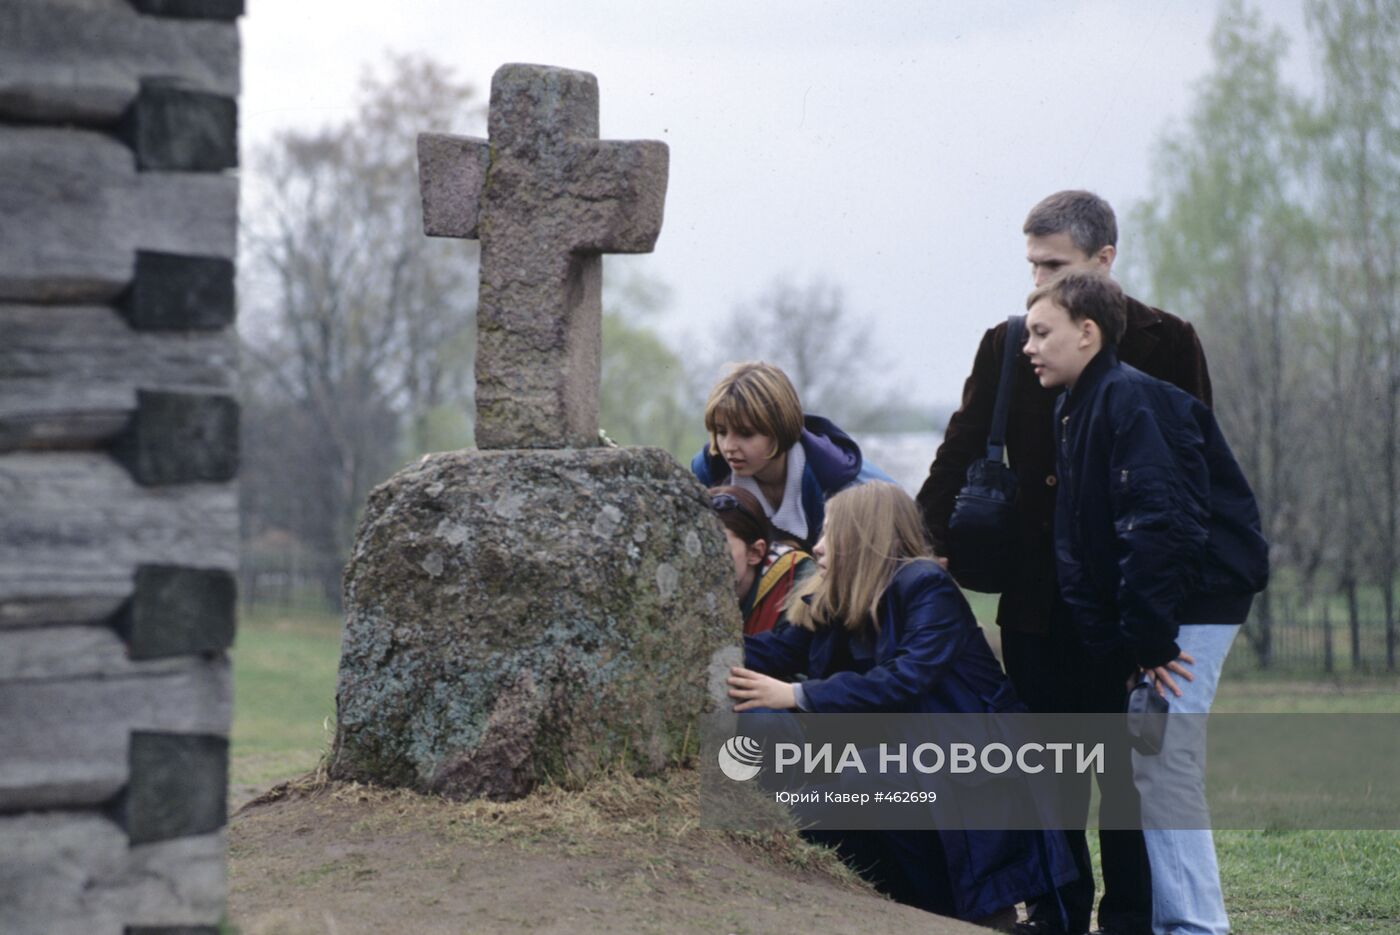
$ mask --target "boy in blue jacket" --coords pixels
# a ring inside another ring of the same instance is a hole
[[[1119,362],[1114,349],[1125,322],[1125,299],[1116,282],[1096,272],[1070,271],[1035,289],[1028,298],[1026,353],[1042,386],[1064,388],[1054,409],[1058,484],[1054,532],[1058,583],[1085,646],[1102,654],[1125,646],[1139,665],[1139,675],[1167,699],[1171,713],[1208,713],[1223,662],[1256,594],[1267,584],[1268,559],[1255,498],[1209,408],[1180,389]],[[1229,930],[1210,830],[1143,829],[1152,875],[1154,933],[1224,933]],[[1197,800],[1204,815],[1203,775],[1188,755],[1153,761],[1134,753],[1134,771],[1147,817],[1155,800]]]

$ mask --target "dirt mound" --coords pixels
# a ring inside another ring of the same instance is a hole
[[[725,833],[698,828],[695,772],[677,771],[657,779],[613,777],[576,791],[548,787],[521,801],[456,803],[440,798],[350,784],[324,784],[309,779],[276,789],[240,810],[230,821],[230,922],[244,935],[312,935],[555,932],[663,933],[828,932],[872,933],[916,931],[933,935],[987,932],[890,902],[867,888],[826,851],[806,845],[794,835]]]

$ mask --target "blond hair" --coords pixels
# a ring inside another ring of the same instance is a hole
[[[798,394],[786,374],[779,368],[765,362],[746,362],[737,364],[719,380],[711,392],[704,411],[704,423],[710,437],[709,454],[719,454],[717,427],[722,426],[729,430],[748,430],[774,438],[775,448],[766,456],[771,458],[791,448],[800,438],[803,425],[803,414]]]
[[[798,586],[789,597],[785,608],[790,622],[813,630],[819,625],[842,625],[851,630],[878,625],[878,604],[894,576],[906,564],[933,556],[916,503],[901,487],[892,483],[876,481],[845,489],[827,501],[823,539],[829,569]]]

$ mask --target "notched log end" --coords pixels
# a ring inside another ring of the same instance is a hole
[[[223,482],[233,480],[237,473],[239,460],[239,405],[232,397],[214,394],[155,392],[138,390],[138,407],[126,429],[113,445],[112,454],[142,486],[203,482]]]
[[[217,831],[225,825],[227,816],[227,787],[228,741],[225,736],[133,731],[130,738],[128,786],[112,805],[112,816],[126,831],[132,846]]]
[[[132,284],[118,302],[118,307],[133,328],[139,331],[219,330],[232,324],[236,314],[235,271],[233,260],[217,257],[188,256],[152,251],[138,251]]]
[[[232,645],[235,630],[236,580],[230,572],[220,569],[203,569],[162,565],[142,565],[136,570],[134,594],[117,614],[116,628],[127,643],[130,658],[140,660],[224,650]]]
[[[218,172],[238,166],[238,114],[236,98],[181,88],[164,82],[147,80],[142,82],[139,94],[127,109],[117,127],[117,134],[135,153],[137,164],[142,171]]]
[[[245,9],[245,0],[129,0],[139,13],[154,16],[183,19],[208,19],[230,21],[235,20],[244,15]]]

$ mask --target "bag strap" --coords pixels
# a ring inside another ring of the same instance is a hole
[[[784,553],[777,559],[761,577],[758,590],[754,600],[755,606],[793,569],[799,559],[807,556],[807,553],[795,549]]]
[[[1012,382],[1016,357],[1024,343],[1024,316],[1014,315],[1008,317],[1002,365],[987,446],[987,460],[999,462],[1003,461],[1007,416],[1009,408]]]

